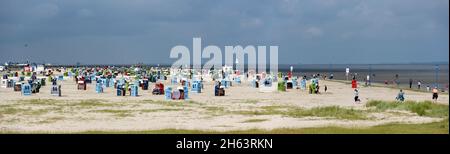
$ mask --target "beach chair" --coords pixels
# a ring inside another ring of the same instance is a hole
[[[86,82],[84,81],[78,81],[77,88],[79,90],[86,90]]]
[[[133,84],[129,87],[131,87],[131,96],[133,96],[137,97],[138,95],[138,88],[139,88],[137,84]]]
[[[110,87],[110,80],[108,78],[104,78],[103,82],[105,87],[108,88],[106,87]]]
[[[223,86],[221,86],[219,87],[218,96],[225,96],[225,90]]]
[[[147,79],[143,79],[142,84],[142,90],[148,90],[149,84],[149,80]]]
[[[263,78],[262,81],[261,85],[259,87],[259,91],[262,92],[272,92],[277,91],[277,86],[274,85],[277,85],[277,82],[273,82],[273,79],[270,77],[266,77],[268,78]]]
[[[152,91],[152,94],[157,95],[163,95],[164,93],[164,85],[161,83],[157,83]]]
[[[184,92],[183,99],[187,100],[185,99],[189,99],[189,97],[188,93],[189,95],[188,90],[189,88],[186,86],[184,86],[183,89],[183,94]]]
[[[46,83],[45,78],[41,78],[41,82],[40,80],[41,86],[46,86]]]
[[[286,85],[286,89],[293,89],[293,82],[291,81],[287,81]]]
[[[165,90],[165,99],[168,100],[172,99],[172,88],[171,87],[167,87]]]
[[[176,77],[172,77],[172,79],[170,81],[171,84],[174,85],[178,83],[178,81]]]
[[[280,91],[286,91],[285,81],[279,81],[277,85],[277,90]]]
[[[224,79],[221,80],[221,85],[225,87],[226,88],[228,88],[227,83],[228,82]]]
[[[259,84],[254,78],[251,82],[251,86],[254,88],[259,88]]]
[[[10,88],[14,87],[14,80],[10,79],[7,79],[6,88]]]
[[[102,82],[97,82],[96,85],[96,93],[103,93],[103,89]]]
[[[61,85],[52,85],[51,90],[51,95],[55,96],[59,96],[60,98],[61,94]]]
[[[21,92],[23,96],[30,96],[31,94],[31,85],[27,83],[28,84],[22,84],[21,90],[23,90]]]
[[[180,99],[181,95],[180,91],[178,90],[174,90],[172,93],[172,98],[173,100],[177,100]]]
[[[303,90],[307,89],[306,88],[306,79],[302,79],[300,83],[300,88]]]
[[[237,77],[237,79],[236,77],[234,81],[238,84],[241,84],[241,81],[240,77]]]
[[[39,93],[40,88],[41,86],[39,82],[35,81],[33,81],[31,85],[32,93]]]
[[[224,96],[225,95],[225,91],[223,86],[217,85],[216,84],[214,90],[215,90],[214,94],[215,92],[215,96]]]
[[[14,87],[14,91],[21,91],[22,85],[21,83],[16,83]]]
[[[194,81],[192,85],[192,92],[199,93],[201,93],[201,82],[199,81]]]
[[[121,88],[123,88],[122,85],[117,85],[116,92],[116,96],[122,96],[123,89]]]
[[[110,80],[109,83],[109,87],[115,87],[115,79],[113,78],[108,79]]]
[[[93,78],[87,77],[85,78],[84,79],[84,84],[91,84],[93,80],[91,79]],[[95,79],[94,78],[94,80],[95,80]]]

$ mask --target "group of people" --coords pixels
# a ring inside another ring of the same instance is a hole
[[[405,99],[405,94],[401,88],[399,91],[399,92],[395,98],[398,101],[403,102]],[[439,91],[437,87],[436,87],[432,89],[432,100],[435,102],[437,102],[438,97],[438,93]],[[356,87],[354,90],[354,99],[355,103],[359,103],[361,102],[359,98],[359,91]]]
[[[438,91],[439,91],[437,87],[434,87],[432,90],[432,100],[435,102],[437,102],[438,96]],[[401,88],[396,98],[396,100],[403,102],[405,99],[404,93],[405,94]]]

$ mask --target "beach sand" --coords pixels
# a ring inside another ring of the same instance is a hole
[[[57,82],[62,85],[62,97],[51,96],[49,83],[40,89],[40,93],[29,96],[22,96],[20,92],[15,92],[10,88],[0,88],[0,108],[7,109],[0,116],[0,129],[4,132],[21,132],[72,133],[90,131],[128,131],[174,129],[203,130],[221,131],[259,129],[269,130],[279,128],[302,128],[332,126],[349,127],[367,127],[391,123],[426,123],[439,121],[443,118],[427,117],[408,112],[403,113],[393,112],[369,113],[370,119],[355,120],[320,117],[294,117],[277,114],[239,114],[258,111],[265,107],[296,107],[307,108],[330,106],[367,110],[366,103],[370,100],[379,100],[394,101],[399,89],[381,87],[360,87],[359,95],[362,102],[358,104],[353,101],[354,92],[350,84],[335,81],[321,80],[321,94],[308,94],[307,90],[289,89],[285,92],[260,93],[258,89],[250,87],[246,81],[241,84],[233,83],[233,86],[226,89],[226,95],[221,97],[214,96],[213,82],[207,82],[204,86],[202,93],[189,93],[190,100],[165,102],[163,95],[152,95],[151,90],[155,84],[151,83],[148,90],[144,91],[139,89],[139,97],[124,96],[116,96],[114,87],[106,88],[102,94],[95,93],[95,84],[89,84],[86,91],[78,90],[75,83],[71,78],[62,82]],[[420,101],[431,100],[431,93],[405,90],[406,100]],[[438,103],[448,105],[449,99],[448,94],[440,94]],[[324,84],[328,86],[328,91],[324,94],[323,89]],[[165,83],[166,87],[171,83]]]

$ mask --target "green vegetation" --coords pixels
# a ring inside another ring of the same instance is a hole
[[[16,114],[28,111],[26,109],[16,108],[10,107],[6,107],[8,108],[0,108],[0,115],[7,115]]]
[[[179,107],[183,107],[195,105],[200,105],[202,104],[194,101],[189,100],[191,101],[186,101],[182,100],[178,101],[165,101],[155,100],[157,101],[153,100],[144,100],[140,102],[144,103],[148,103],[160,105],[165,106]]]
[[[93,112],[108,113],[114,114],[115,116],[120,117],[125,117],[132,116],[132,112],[134,111],[130,110],[116,110],[108,109],[104,109],[102,110],[94,110],[90,112]]]
[[[78,109],[88,109],[82,112],[90,112],[111,114],[116,117],[127,117],[142,113],[191,110],[200,109],[209,114],[214,116],[218,116],[230,114],[244,115],[249,116],[241,121],[241,123],[254,123],[268,121],[260,117],[249,119],[250,116],[260,115],[277,115],[296,118],[311,117],[330,118],[348,120],[371,120],[368,116],[369,113],[379,113],[392,112],[410,115],[409,114],[414,113],[420,116],[434,117],[443,119],[442,121],[422,124],[414,124],[394,123],[370,127],[342,127],[334,126],[315,128],[282,128],[270,130],[253,129],[221,132],[222,131],[194,130],[180,130],[174,129],[154,130],[132,131],[89,131],[80,133],[97,133],[138,134],[144,133],[169,134],[187,133],[190,134],[365,134],[369,133],[374,134],[449,134],[449,110],[448,105],[433,103],[429,101],[407,101],[403,102],[370,100],[366,103],[367,110],[357,109],[335,106],[331,106],[308,108],[302,108],[297,106],[279,105],[273,105],[258,107],[251,104],[244,105],[243,110],[230,110],[225,106],[205,104],[193,101],[162,101],[148,100],[129,102],[107,102],[103,100],[96,99],[84,100],[73,100],[73,101],[49,99],[31,99],[27,100],[18,100],[17,103],[0,105],[0,123],[12,123],[19,122],[24,119],[32,118],[36,118],[33,123],[38,124],[44,124],[53,123],[60,120],[64,120],[64,117],[55,117],[39,116],[50,112],[67,111],[70,113],[81,111]],[[134,108],[138,105],[149,105],[153,104],[160,105],[156,108]],[[247,100],[243,103],[255,103],[259,100]],[[4,130],[0,133],[18,133]],[[18,132],[21,133],[35,133],[33,132]],[[43,132],[46,133],[55,133],[53,132]],[[119,108],[124,106],[128,108]]]
[[[240,123],[254,123],[266,121],[269,119],[249,119],[247,120],[246,120]]]
[[[8,107],[7,107],[5,108],[0,108],[0,117],[2,117],[5,115],[15,115],[32,116],[36,116],[48,113],[48,112],[52,111],[53,108],[34,109],[33,109],[29,107],[28,108],[24,108]]]
[[[49,118],[41,121],[36,122],[39,124],[44,124],[53,123],[57,121],[64,120],[64,117],[51,117],[53,118]]]
[[[359,128],[355,127],[351,128],[337,127],[332,126],[328,127],[312,128],[284,128],[269,130],[256,129],[242,130],[220,132],[220,131],[189,130],[171,129],[154,130],[134,131],[93,131],[79,132],[82,134],[449,134],[448,119],[442,120],[444,121],[422,124],[398,124],[396,123],[376,126],[364,128]]]
[[[244,103],[255,104],[259,102],[259,100],[253,99],[248,99],[244,101],[240,101],[237,103]]]
[[[365,113],[361,110],[357,110],[350,108],[351,109],[343,108],[338,106],[316,107],[310,109],[306,109],[298,107],[282,106],[265,106],[261,108],[263,110],[247,111],[234,111],[233,113],[237,114],[248,115],[280,115],[284,116],[297,118],[308,117],[318,117],[335,118],[339,119],[358,120],[362,120],[367,119]]]
[[[372,100],[372,101],[367,102],[366,107],[374,107],[378,111],[384,111],[389,109],[394,110],[402,110],[409,111],[415,113],[416,113],[421,116],[438,117],[443,118],[448,117],[449,113],[449,109],[448,105],[433,103],[430,101],[415,102],[415,101],[398,102],[392,101],[393,102],[382,101]]]
[[[138,110],[136,111],[143,112],[157,112],[172,111],[180,111],[183,109],[178,109],[166,108],[162,108],[160,109],[150,109]]]
[[[88,100],[82,100],[78,103],[69,103],[68,105],[72,106],[85,107],[107,107],[116,106],[120,104],[118,103],[107,103],[102,100],[95,99],[92,99]]]
[[[61,103],[61,101],[59,101],[52,99],[29,99],[27,100],[17,100],[17,102],[21,104],[36,105],[58,105],[56,104]]]

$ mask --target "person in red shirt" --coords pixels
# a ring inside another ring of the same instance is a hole
[[[357,88],[357,82],[354,78],[351,82],[352,86],[352,88],[355,88],[353,89]]]

